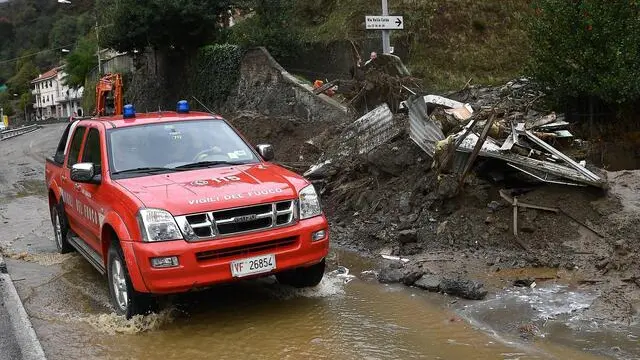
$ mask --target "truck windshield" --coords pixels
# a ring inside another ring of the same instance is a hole
[[[257,163],[259,161],[256,155],[228,124],[223,121],[211,119],[212,120],[185,121],[166,123],[151,124],[114,129],[109,131],[108,139],[110,168],[112,175],[124,174],[136,176],[166,172],[183,171],[190,169],[219,166]]]

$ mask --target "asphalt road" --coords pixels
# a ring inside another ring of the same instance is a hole
[[[56,143],[66,124],[53,124],[33,132],[0,142],[0,255],[4,254],[5,258],[18,257],[25,253],[51,255],[56,247],[51,240],[52,232],[46,212],[46,194],[43,177],[44,158],[54,151]],[[9,276],[15,279],[10,263],[8,269],[10,275],[0,274],[0,360],[9,359],[35,359],[42,355],[39,343],[34,343],[34,333]],[[35,350],[30,347],[35,345]]]

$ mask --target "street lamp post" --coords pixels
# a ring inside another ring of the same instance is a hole
[[[95,9],[94,7],[95,28],[96,37],[97,45],[97,54],[96,52],[98,63],[98,76],[99,78],[102,74],[102,67],[100,54],[99,35],[99,29],[97,13],[96,14]],[[71,4],[73,3],[69,0],[57,0],[58,3],[63,4]]]

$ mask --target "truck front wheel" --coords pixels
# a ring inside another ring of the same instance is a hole
[[[150,294],[139,293],[133,288],[122,250],[117,241],[113,241],[109,249],[108,258],[108,270],[107,268],[109,291],[112,305],[118,315],[123,315],[128,319],[136,315],[144,315],[149,313],[155,309],[155,303]]]
[[[298,288],[313,287],[317,286],[321,281],[324,275],[325,267],[325,260],[323,259],[320,263],[307,267],[303,267],[278,273],[276,275],[277,282]]]

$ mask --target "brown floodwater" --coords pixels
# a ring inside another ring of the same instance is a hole
[[[595,359],[599,357],[545,337],[534,341],[522,341],[516,332],[507,329],[499,333],[482,321],[483,316],[490,314],[508,319],[509,313],[493,311],[477,302],[461,303],[452,298],[398,286],[379,285],[370,271],[374,266],[368,261],[350,253],[333,251],[329,272],[318,288],[299,290],[280,285],[270,278],[217,287],[210,290],[165,299],[164,309],[158,314],[126,320],[113,314],[109,308],[105,280],[77,255],[72,255],[55,262],[38,262],[37,255],[28,262],[12,261],[13,277],[20,278],[16,283],[49,359],[245,359],[566,359]]]

